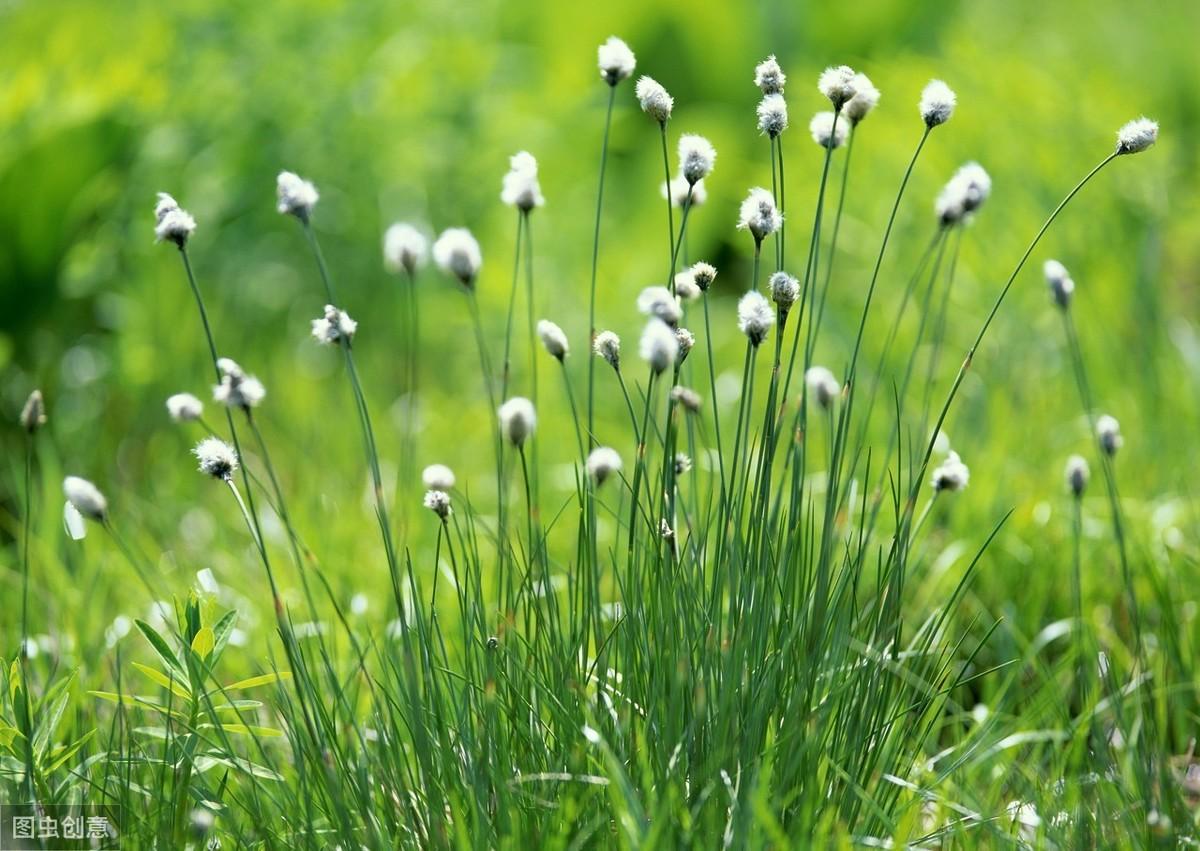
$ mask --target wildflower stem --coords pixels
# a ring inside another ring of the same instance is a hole
[[[511,346],[521,255],[522,235],[526,219],[524,214],[519,212],[517,219],[517,230],[515,242],[513,270],[506,324],[504,354],[501,381],[501,389],[500,398],[507,399],[511,365]]]
[[[27,745],[23,748],[25,765],[25,780],[28,787],[28,803],[33,804],[37,801],[36,765],[34,760],[33,737],[33,719],[30,692],[31,688],[28,663],[30,638],[28,615],[31,538],[32,531],[33,485],[33,468],[35,449],[35,435],[31,432],[27,435],[24,471],[24,495],[25,499],[23,523],[22,559],[21,643],[19,652],[22,706],[21,721],[21,733]]]
[[[596,292],[598,268],[598,259],[601,224],[601,216],[611,123],[616,90],[616,86],[609,86],[609,92],[600,162],[593,244],[589,305],[589,347],[594,343],[596,336]],[[588,358],[588,398],[587,413],[588,421],[589,449],[595,446],[594,407],[595,360]]]
[[[645,396],[641,428],[637,432],[637,451],[635,461],[634,478],[631,490],[631,502],[628,541],[628,555],[632,560],[636,537],[636,528],[641,482],[644,472],[649,422],[649,416],[652,404],[657,375],[651,370]]]
[[[673,221],[673,207],[667,133],[667,125],[664,120],[660,124],[662,148],[666,186],[666,202],[668,214],[669,259],[671,267],[668,273],[668,281],[672,283],[674,275],[675,247],[675,235]]]

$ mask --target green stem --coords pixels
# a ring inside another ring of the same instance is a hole
[[[601,218],[609,140],[616,87],[613,84],[610,88],[600,162],[596,210],[594,230],[589,305],[589,347],[594,343],[596,336],[596,295]],[[595,445],[594,401],[595,367],[595,360],[589,356],[588,375],[588,403],[587,407],[589,448]]]

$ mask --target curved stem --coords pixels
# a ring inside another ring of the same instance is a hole
[[[594,229],[589,304],[589,346],[594,342],[596,335],[596,293],[601,217],[609,140],[616,87],[610,85],[600,163],[596,210]],[[588,403],[587,407],[589,448],[595,445],[594,405],[595,361],[589,357],[588,376]]]

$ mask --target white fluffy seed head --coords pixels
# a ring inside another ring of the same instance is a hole
[[[238,468],[238,458],[233,448],[223,441],[215,437],[203,438],[192,451],[198,461],[198,467],[201,472],[221,480],[227,481],[231,480],[233,474]]]
[[[1141,152],[1154,145],[1158,137],[1159,127],[1158,123],[1145,117],[1141,117],[1127,123],[1120,128],[1117,134],[1117,140],[1116,152],[1123,155]]]
[[[523,397],[514,397],[503,403],[498,410],[501,432],[505,439],[515,446],[520,447],[533,435],[536,428],[536,412],[531,401]]]
[[[424,468],[422,475],[422,482],[426,488],[434,490],[447,491],[453,488],[456,483],[456,477],[451,468],[443,464],[432,464]]]
[[[740,205],[739,213],[738,228],[750,231],[758,243],[765,238],[778,230],[782,224],[782,215],[777,208],[772,192],[760,187],[755,187],[750,190],[746,198]]]
[[[171,195],[163,192],[158,192],[155,210],[156,225],[155,230],[156,241],[170,241],[182,249],[196,228],[196,223],[193,217],[186,211],[182,209]]]
[[[786,314],[799,297],[800,291],[800,285],[797,279],[784,271],[780,270],[772,274],[768,283],[771,299],[782,313]]]
[[[953,113],[956,105],[956,95],[944,81],[937,79],[932,79],[923,89],[919,103],[919,109],[921,116],[927,127],[931,128],[944,123],[949,120]]]
[[[310,219],[312,211],[319,199],[319,195],[314,184],[289,171],[282,171],[277,178],[277,209],[279,213],[294,215],[302,221],[306,222]]]
[[[166,400],[166,405],[170,418],[176,422],[188,422],[198,420],[203,415],[203,404],[200,399],[189,393],[179,393],[171,396]]]
[[[716,156],[716,151],[712,144],[704,137],[694,134],[685,134],[680,137],[678,145],[678,152],[680,163],[680,172],[689,185],[693,185],[709,175],[714,167]]]
[[[76,476],[67,476],[63,482],[63,490],[65,498],[81,515],[93,520],[102,521],[106,518],[108,509],[106,498],[94,484],[87,480]]]
[[[611,36],[598,47],[598,65],[601,77],[612,87],[621,81],[631,76],[636,66],[636,59],[634,53],[623,40],[615,36]]]
[[[29,434],[35,434],[47,421],[44,399],[40,390],[36,389],[31,392],[22,409],[19,420],[22,428]]]
[[[593,343],[593,350],[596,355],[602,358],[617,371],[620,367],[620,337],[612,331],[603,331],[595,336]]]
[[[811,120],[809,126],[810,135],[817,144],[824,148],[836,149],[842,146],[847,140],[850,130],[849,122],[835,113],[828,111],[823,111],[815,114]]]
[[[357,329],[357,322],[345,312],[327,303],[323,317],[311,321],[313,338],[319,343],[325,345],[336,344],[344,341],[348,344],[353,338]]]
[[[692,458],[685,453],[679,451],[674,458],[674,471],[677,476],[684,475],[692,469],[693,465]]]
[[[1064,310],[1069,307],[1075,288],[1075,284],[1065,266],[1057,260],[1051,259],[1045,262],[1043,268],[1045,278],[1055,304]]]
[[[1105,454],[1112,456],[1123,446],[1123,440],[1119,422],[1110,415],[1106,414],[1099,417],[1096,422],[1096,433],[1100,447]]]
[[[990,195],[992,182],[990,176],[982,166],[975,162],[969,162],[958,169],[939,194],[935,203],[935,211],[941,224],[945,226],[951,226],[963,221],[980,208]]]
[[[430,489],[425,494],[423,500],[424,507],[430,510],[444,521],[452,514],[451,499],[448,493],[441,490],[435,489]]]
[[[621,471],[623,464],[621,457],[617,451],[610,447],[596,447],[588,456],[586,462],[587,472],[597,486],[601,485],[613,475]]]
[[[962,461],[956,452],[950,451],[947,457],[932,473],[931,484],[936,494],[945,491],[956,492],[965,488],[969,481],[969,469]]]
[[[470,231],[464,228],[449,228],[440,235],[433,247],[433,255],[435,262],[442,271],[455,277],[468,289],[472,288],[482,266],[482,258],[479,244]]]
[[[383,248],[385,267],[394,272],[404,270],[412,274],[425,263],[428,255],[428,242],[424,234],[410,223],[395,223],[385,231]]]
[[[739,330],[746,335],[752,345],[756,347],[765,340],[775,320],[775,312],[765,297],[755,289],[744,294],[738,303],[737,309]]]
[[[880,92],[865,74],[857,73],[853,82],[855,94],[844,106],[842,112],[844,117],[850,121],[851,126],[855,126],[863,120],[878,104],[880,97]]]
[[[642,76],[636,83],[635,92],[642,110],[661,124],[665,124],[669,120],[673,107],[673,99],[663,86],[649,76]]]
[[[665,199],[669,198],[672,206],[681,208],[687,206],[698,207],[703,205],[707,200],[707,192],[704,180],[700,179],[693,184],[682,174],[672,179],[669,184],[665,181],[660,184],[660,194]]]
[[[702,403],[701,397],[693,390],[681,385],[677,385],[671,389],[671,400],[676,403],[681,405],[688,411],[692,413],[698,412]]]
[[[658,318],[651,318],[644,330],[639,343],[639,354],[655,374],[660,374],[674,364],[678,353],[678,340],[673,329]]]
[[[538,168],[536,158],[528,152],[522,151],[510,157],[510,169],[504,176],[502,182],[501,201],[524,212],[528,212],[545,203],[538,179]]]
[[[569,352],[569,343],[566,335],[559,325],[551,321],[543,319],[538,322],[536,328],[538,334],[544,347],[549,354],[561,362]]]
[[[222,376],[222,382],[213,388],[213,400],[228,407],[246,410],[258,406],[265,396],[265,387],[255,376],[246,374],[236,362],[228,358],[219,358],[217,364]]]
[[[695,344],[695,336],[687,328],[679,328],[675,330],[675,334],[678,346],[678,351],[676,357],[676,366],[682,365],[691,350]]]
[[[1066,462],[1064,474],[1067,485],[1072,494],[1077,497],[1081,496],[1086,488],[1090,478],[1090,469],[1086,459],[1076,454],[1070,456]]]
[[[773,53],[755,67],[754,84],[761,90],[764,95],[782,94],[786,83],[786,76]]]
[[[756,110],[758,128],[761,133],[773,139],[778,137],[788,126],[788,114],[786,101],[781,94],[768,94],[763,97]]]
[[[652,286],[644,289],[639,295],[637,301],[637,310],[645,315],[654,317],[673,327],[677,325],[682,316],[682,310],[676,297],[666,287]]]
[[[674,292],[681,303],[689,303],[698,300],[702,294],[700,289],[695,282],[693,272],[691,268],[678,272],[674,278]]]
[[[696,263],[691,267],[690,271],[692,279],[695,284],[702,292],[706,292],[714,282],[717,275],[717,269],[710,264],[702,261]]]
[[[805,379],[808,390],[811,395],[823,409],[829,409],[842,392],[841,384],[828,368],[821,366],[812,366],[805,373]]]
[[[819,77],[817,87],[821,94],[828,98],[836,111],[840,110],[855,94],[855,72],[849,66],[844,65],[827,68]]]

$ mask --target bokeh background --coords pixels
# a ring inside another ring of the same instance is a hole
[[[15,418],[28,391],[41,386],[51,406],[36,556],[53,572],[38,592],[38,628],[94,642],[117,611],[140,612],[135,586],[104,580],[125,567],[101,540],[70,544],[58,533],[61,472],[87,475],[108,491],[117,518],[158,560],[167,585],[179,593],[205,567],[243,601],[262,600],[262,583],[227,501],[195,473],[187,448],[201,433],[170,424],[162,402],[182,389],[208,398],[209,362],[176,251],[153,242],[154,192],[170,191],[200,222],[190,248],[223,351],[263,378],[269,393],[260,416],[302,534],[327,563],[337,591],[383,601],[386,574],[364,505],[365,468],[339,360],[308,340],[308,321],[319,314],[324,296],[298,227],[274,212],[274,175],[285,167],[315,180],[323,195],[314,221],[347,308],[361,323],[357,347],[389,474],[395,476],[400,435],[414,415],[403,392],[402,283],[381,267],[381,233],[394,220],[474,229],[486,255],[478,292],[489,328],[499,341],[511,274],[516,214],[497,199],[508,156],[524,148],[538,156],[547,205],[534,214],[538,314],[558,320],[577,349],[569,364],[578,390],[586,376],[586,306],[597,164],[607,89],[596,76],[595,46],[614,33],[637,52],[638,70],[658,78],[677,98],[671,133],[704,133],[720,150],[707,204],[691,218],[689,252],[720,267],[715,297],[719,358],[736,384],[742,346],[732,319],[735,297],[749,285],[751,241],[733,227],[746,188],[770,182],[766,142],[754,129],[753,64],[774,52],[787,71],[792,127],[785,135],[791,268],[801,268],[822,155],[804,129],[821,102],[814,79],[824,65],[846,62],[870,74],[884,98],[860,129],[820,360],[842,369],[893,192],[922,130],[915,103],[925,81],[938,75],[958,90],[959,112],[932,136],[911,182],[880,282],[878,310],[867,341],[869,365],[918,253],[933,233],[933,196],[960,163],[978,159],[995,177],[994,195],[967,234],[951,303],[947,367],[956,367],[997,290],[1044,216],[1082,174],[1112,148],[1116,127],[1143,113],[1162,121],[1162,141],[1148,153],[1118,161],[1074,203],[1018,279],[947,424],[953,442],[972,468],[972,486],[939,520],[935,570],[948,571],[1009,507],[1016,513],[986,561],[970,606],[1008,621],[996,641],[1017,641],[1067,609],[1062,461],[1089,445],[1057,321],[1039,272],[1047,256],[1065,261],[1078,285],[1076,314],[1099,402],[1121,420],[1128,440],[1120,464],[1137,550],[1167,572],[1184,605],[1194,594],[1198,379],[1197,270],[1200,4],[1177,0],[1136,8],[1118,0],[968,2],[750,3],[355,2],[268,0],[252,3],[5,0],[0,11],[0,346],[5,562],[0,571],[0,601],[18,589],[11,511],[24,457]],[[665,250],[659,137],[625,82],[617,93],[601,252],[599,325],[620,331],[631,354],[640,323],[631,303],[640,288],[661,279]],[[423,314],[421,460],[449,462],[476,492],[488,493],[489,427],[464,300],[455,286],[429,269],[418,280]],[[543,361],[543,450],[550,513],[570,496],[573,438],[551,362]],[[1090,592],[1100,612],[1118,594],[1102,503],[1088,501]],[[603,380],[602,437],[629,450],[619,395]],[[417,499],[415,485],[397,483],[403,513]],[[417,551],[429,541],[418,523],[408,541]]]

